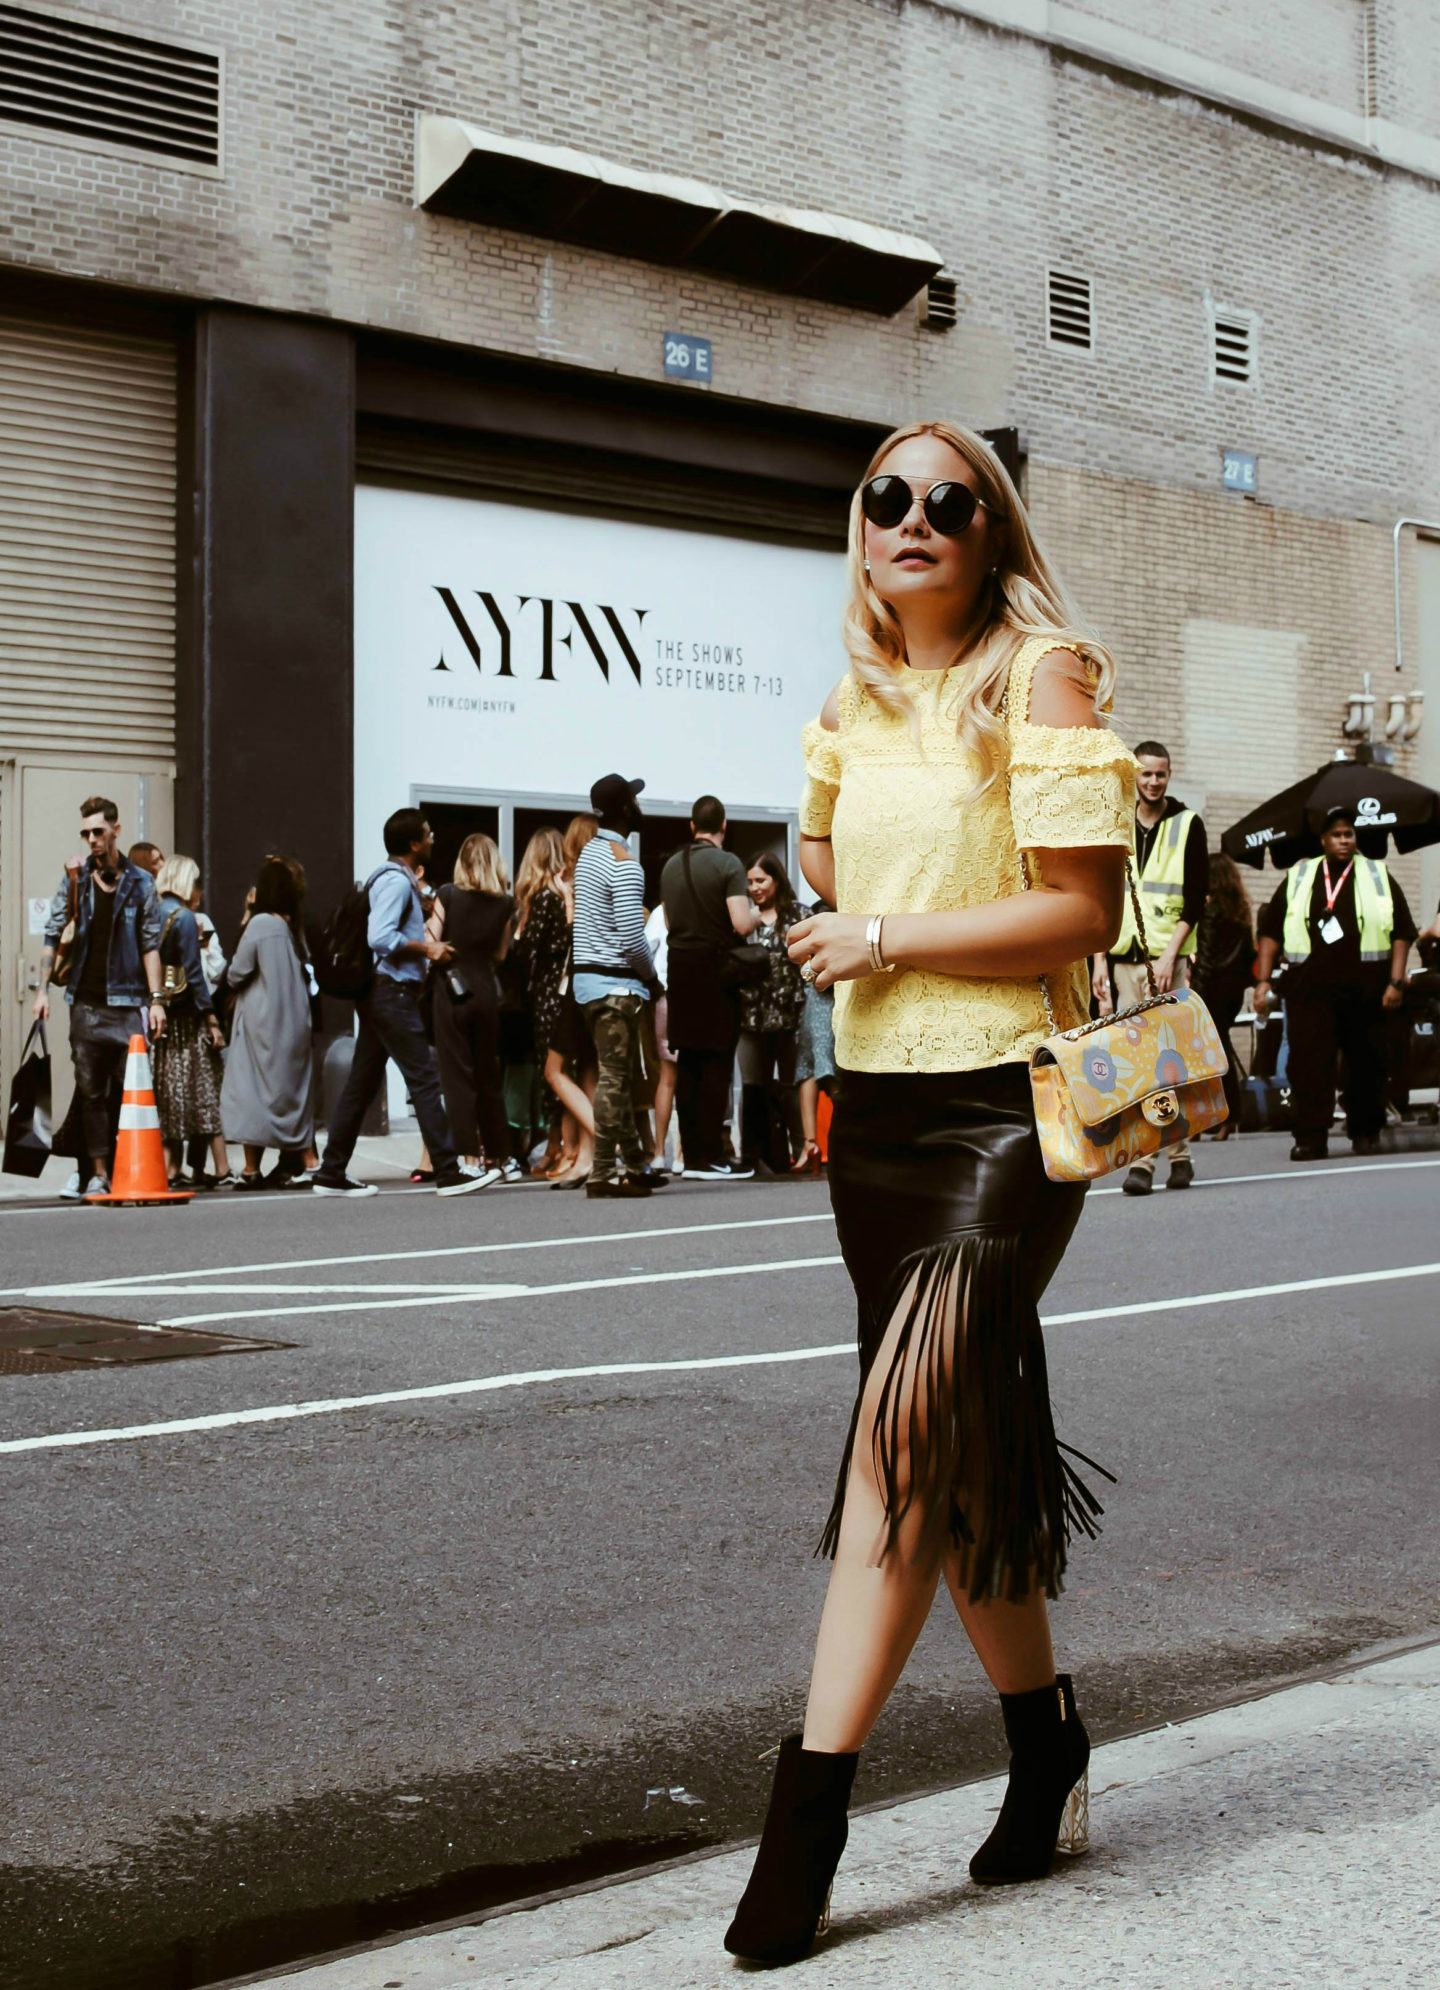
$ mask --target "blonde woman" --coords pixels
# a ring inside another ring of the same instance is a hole
[[[453,957],[435,971],[434,1028],[435,1046],[451,1135],[466,1171],[480,1170],[483,1182],[518,1179],[521,1171],[512,1156],[499,1053],[500,995],[496,969],[510,947],[515,906],[504,861],[493,839],[478,832],[466,838],[458,854],[451,882],[441,886],[427,923],[428,936],[453,948]]]
[[[162,863],[156,878],[161,924],[159,949],[166,1002],[166,1031],[155,1040],[151,1053],[156,1100],[170,1181],[178,1184],[187,1143],[195,1141],[210,1146],[217,1181],[229,1178],[229,1162],[223,1137],[220,1096],[224,1073],[223,1034],[214,1011],[213,993],[203,963],[201,932],[196,910],[200,901],[198,863],[179,854]]]
[[[596,1075],[591,1051],[574,996],[570,957],[570,933],[574,918],[573,878],[580,853],[599,831],[598,816],[588,812],[572,817],[563,837],[563,864],[558,882],[563,895],[566,918],[566,958],[559,989],[559,1009],[553,1033],[549,1039],[544,1064],[544,1078],[564,1110],[566,1148],[575,1143],[573,1164],[553,1177],[549,1186],[559,1189],[582,1189],[589,1180],[594,1158],[595,1126],[592,1103]],[[571,1073],[581,1072],[582,1083]]]
[[[899,429],[877,451],[851,509],[850,670],[807,731],[800,863],[814,891],[835,908],[792,926],[788,949],[816,988],[836,988],[836,1096],[828,1165],[840,1245],[859,1300],[860,1386],[823,1547],[835,1560],[819,1630],[804,1731],[784,1741],[756,1868],[725,1942],[732,1953],[772,1964],[797,1960],[815,1939],[847,1832],[846,1809],[860,1749],[903,1669],[942,1578],[981,1664],[998,1692],[1012,1756],[1009,1789],[995,1829],[970,1862],[973,1877],[988,1884],[1037,1878],[1050,1870],[1068,1801],[1082,1786],[1090,1751],[1067,1674],[1056,1675],[1046,1603],[1059,1592],[1071,1532],[1094,1533],[1098,1505],[1056,1445],[1037,1304],[1079,1219],[1084,1187],[1049,1182],[1041,1163],[1028,1082],[1027,1057],[1049,1032],[1042,976],[1061,1029],[1088,1019],[1088,960],[1117,934],[1134,791],[1133,756],[1105,727],[1115,670],[1105,648],[1084,630],[1036,543],[1019,496],[999,461],[978,435],[941,421]]]
[[[533,832],[516,873],[515,951],[525,975],[535,1065],[544,1073],[551,1044],[557,1037],[562,1013],[562,992],[569,954],[570,932],[563,876],[565,862],[563,840],[557,829],[546,827]],[[550,1138],[547,1153],[535,1173],[547,1178],[570,1169],[576,1160],[573,1120],[568,1143],[563,1134],[564,1113],[551,1090]]]

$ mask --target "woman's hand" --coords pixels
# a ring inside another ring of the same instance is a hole
[[[866,940],[867,916],[824,913],[802,919],[790,928],[787,939],[787,950],[792,960],[803,965],[808,960],[814,970],[813,986],[824,991],[838,981],[862,978],[873,972]]]

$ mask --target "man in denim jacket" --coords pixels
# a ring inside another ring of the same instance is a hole
[[[91,1174],[85,1195],[108,1192],[109,1157],[115,1140],[110,1105],[112,1085],[122,1075],[131,1034],[147,1032],[143,1011],[148,999],[148,1034],[159,1037],[165,1026],[165,1009],[157,998],[163,976],[158,952],[162,918],[153,878],[120,852],[118,807],[105,797],[91,797],[81,805],[81,832],[89,852],[88,861],[71,859],[49,907],[34,1015],[48,1019],[50,974],[67,917],[71,878],[78,880],[72,972],[64,993],[71,1007],[70,1040]],[[82,1195],[78,1173],[62,1193],[72,1200]]]

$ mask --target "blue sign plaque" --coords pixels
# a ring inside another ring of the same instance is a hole
[[[686,380],[707,385],[712,381],[712,342],[708,339],[666,331],[663,338],[663,369],[666,377]]]
[[[1258,463],[1255,455],[1225,447],[1222,452],[1222,488],[1227,491],[1254,496],[1258,490]]]

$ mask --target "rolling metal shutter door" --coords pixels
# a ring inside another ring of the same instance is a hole
[[[174,758],[177,355],[173,339],[0,315],[0,747]]]
[[[700,524],[743,533],[752,532],[831,549],[845,546],[849,494],[676,464],[625,458],[615,453],[509,437],[452,435],[361,416],[357,428],[356,472],[365,480],[411,482],[473,490],[474,495],[513,500],[518,498],[662,523]]]

